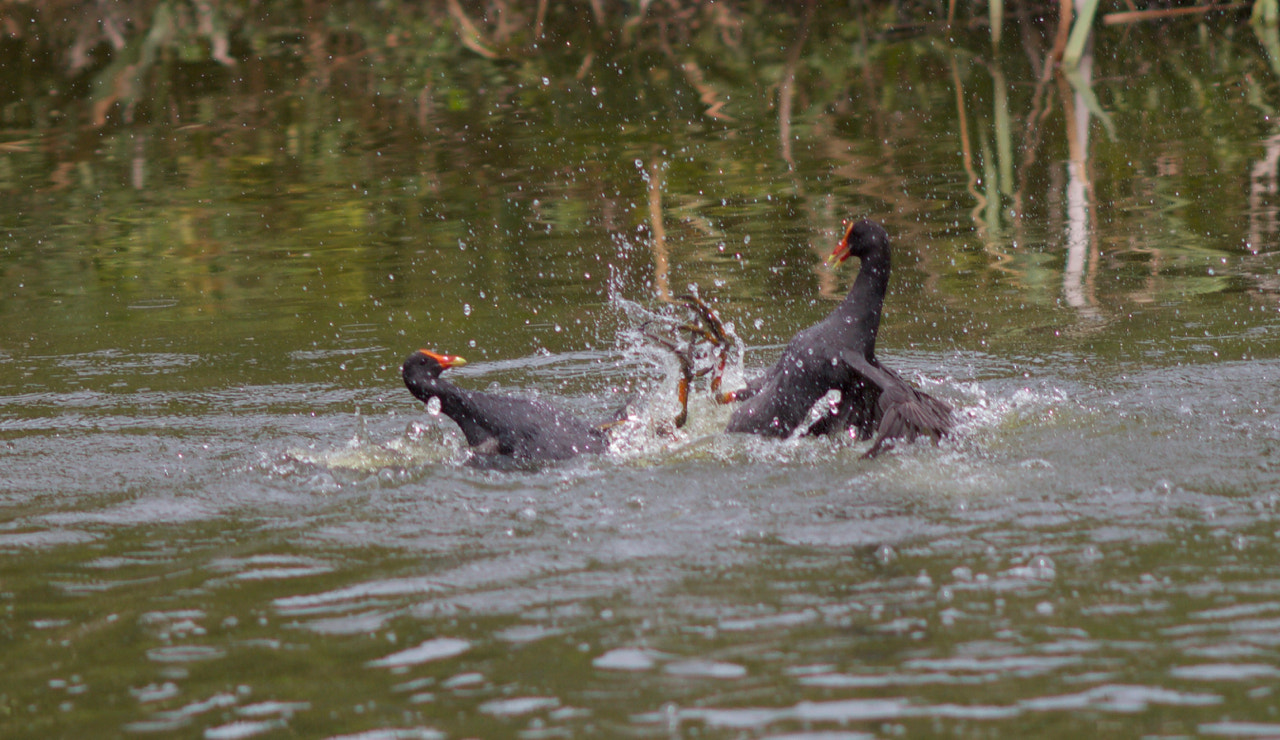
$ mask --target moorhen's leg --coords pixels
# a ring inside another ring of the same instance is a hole
[[[723,322],[715,311],[697,295],[687,294],[678,296],[682,303],[693,311],[705,326],[686,324],[681,327],[702,338],[715,347],[716,362],[711,370],[710,390],[716,402],[720,404],[726,404],[744,400],[755,393],[755,389],[745,388],[737,391],[721,392],[723,377],[727,365],[729,349],[735,344],[735,338],[726,331]]]
[[[680,411],[674,420],[675,429],[682,428],[687,421],[688,413],[688,400],[690,387],[695,376],[693,356],[693,343],[688,343],[683,345],[667,337],[651,332],[647,327],[643,329],[645,335],[672,352],[679,362],[681,374],[677,386],[677,394],[680,407]]]
[[[623,424],[633,419],[630,400],[615,411],[611,419],[595,424],[596,428],[604,432],[608,432],[614,428]]]

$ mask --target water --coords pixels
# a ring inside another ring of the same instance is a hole
[[[653,71],[638,97],[609,82],[624,57],[578,79],[465,62],[447,80],[459,85],[480,69],[510,85],[458,102],[440,85],[427,119],[389,103],[381,116],[360,108],[374,92],[284,94],[234,83],[183,93],[182,117],[89,128],[90,151],[63,149],[64,129],[36,131],[42,146],[5,150],[5,248],[0,257],[0,733],[7,737],[605,737],[1184,736],[1280,735],[1275,696],[1279,666],[1280,267],[1275,216],[1274,78],[1246,26],[1209,26],[1180,40],[1188,56],[1134,73],[1153,47],[1118,48],[1094,60],[1092,88],[1116,133],[1094,118],[1082,139],[1083,92],[1052,82],[1035,158],[1008,161],[1002,135],[1026,152],[1036,78],[1019,55],[973,63],[926,38],[885,44],[852,75],[846,103],[824,106],[829,76],[801,89],[791,170],[780,158],[775,113],[727,77],[710,76],[738,121],[709,120],[688,87]],[[747,345],[731,383],[768,366],[791,334],[823,317],[853,281],[854,268],[818,269],[847,215],[882,220],[897,249],[880,350],[883,361],[959,410],[955,436],[862,460],[867,444],[840,440],[769,441],[721,434],[730,412],[696,393],[688,428],[672,433],[674,362],[636,340],[640,318],[695,282]],[[465,355],[471,362],[450,375],[464,386],[535,396],[598,420],[631,399],[641,412],[604,454],[528,471],[476,471],[453,423],[424,411],[399,382],[398,363],[419,346]],[[838,59],[836,37],[816,34],[810,62]]]

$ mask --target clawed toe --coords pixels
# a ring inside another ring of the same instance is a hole
[[[718,402],[726,403],[732,400],[732,394],[720,394],[720,388],[727,363],[729,349],[734,345],[734,339],[716,312],[695,293],[678,296],[679,302],[693,313],[693,320],[664,322],[656,319],[645,322],[640,329],[646,338],[674,354],[680,364],[681,375],[678,386],[679,401],[681,410],[675,421],[676,428],[683,427],[687,419],[687,405],[690,386],[694,378],[711,375],[710,389]],[[711,364],[705,367],[698,367],[699,346],[704,344],[711,346]]]
[[[684,325],[692,332],[697,334],[714,347],[713,353],[714,359],[712,367],[699,373],[699,376],[711,373],[710,390],[717,403],[728,404],[737,400],[737,394],[733,392],[721,393],[721,387],[729,356],[729,352],[735,343],[735,337],[727,328],[714,309],[694,293],[682,295],[678,297],[685,306],[692,310],[703,325],[689,324]]]
[[[733,342],[718,314],[703,300],[695,294],[685,294],[678,297],[682,304],[689,308],[702,323],[702,325],[687,323],[681,326],[693,334],[698,334],[706,341],[720,348],[726,347]]]

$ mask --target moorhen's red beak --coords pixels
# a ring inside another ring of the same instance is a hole
[[[846,260],[850,255],[851,251],[849,241],[851,234],[855,224],[845,221],[845,232],[844,236],[824,262],[825,266],[833,266]]]
[[[462,357],[453,355],[441,354],[424,349],[420,349],[418,352],[433,359],[445,369],[464,365],[468,362]]]

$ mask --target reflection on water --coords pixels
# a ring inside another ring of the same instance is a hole
[[[1091,203],[1088,167],[1090,110],[1085,100],[1086,90],[1091,95],[1090,87],[1093,63],[1092,55],[1086,55],[1072,73],[1074,97],[1069,99],[1065,86],[1060,86],[1063,93],[1064,115],[1068,124],[1069,160],[1067,164],[1066,214],[1067,220],[1067,258],[1064,270],[1064,297],[1068,305],[1080,311],[1082,318],[1092,318],[1096,316],[1095,300],[1089,287],[1094,283],[1093,275],[1086,275],[1086,264],[1097,264],[1091,257],[1094,251],[1091,224],[1097,217],[1090,218]]]
[[[531,54],[513,28],[457,8],[473,24],[466,55],[408,42],[437,32],[404,26],[355,54],[364,26],[329,37],[308,26],[188,89],[175,81],[163,105],[122,88],[91,98],[5,97],[0,162],[6,244],[0,257],[0,650],[0,736],[401,738],[618,736],[843,737],[999,734],[1280,735],[1273,713],[1280,579],[1275,565],[1280,446],[1274,73],[1244,25],[1188,26],[1170,38],[1139,27],[1120,45],[1102,30],[1072,79],[1055,76],[1050,32],[1006,20],[999,55],[955,29],[947,41],[898,25],[894,42],[844,36],[867,24],[831,24],[821,2],[764,25],[726,8],[661,32],[659,16],[630,25],[631,50],[560,32],[556,12],[535,22],[568,51]],[[911,381],[959,410],[957,435],[862,461],[866,444],[840,439],[763,440],[722,434],[730,410],[696,392],[687,428],[673,430],[675,361],[641,341],[637,326],[696,284],[746,345],[728,375],[732,386],[769,365],[792,333],[824,317],[852,283],[854,269],[818,270],[845,216],[884,221],[897,251],[879,350]],[[637,411],[604,454],[528,471],[474,470],[457,426],[417,404],[398,379],[399,360],[418,346],[467,355],[458,385],[542,398],[587,419],[604,419],[626,401]],[[220,54],[239,54],[214,21],[192,37]],[[96,79],[126,81],[126,69],[107,65]]]

